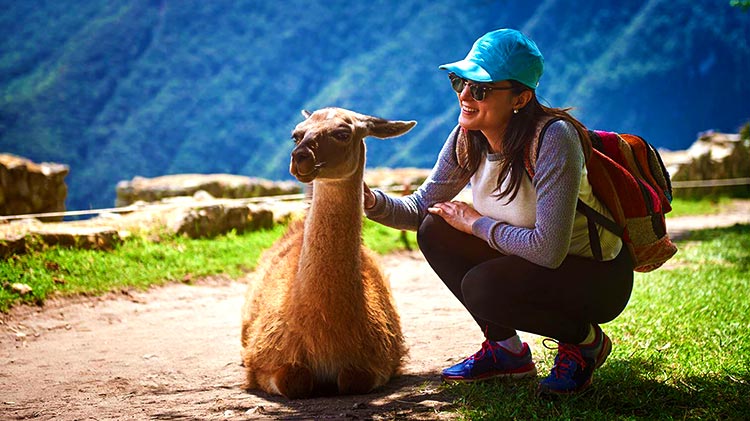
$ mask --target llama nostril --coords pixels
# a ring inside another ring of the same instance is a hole
[[[307,159],[312,159],[313,155],[311,150],[307,148],[302,148],[300,149],[296,149],[292,154],[295,160],[300,161]]]
[[[313,153],[310,149],[306,148],[295,149],[292,153],[292,159],[297,169],[297,173],[300,175],[306,175],[312,173],[315,169],[315,158]]]

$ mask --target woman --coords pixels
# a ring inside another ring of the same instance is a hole
[[[447,71],[461,110],[457,126],[448,137],[429,177],[415,193],[398,199],[364,186],[366,215],[371,219],[398,229],[418,229],[418,246],[435,272],[475,319],[487,338],[477,353],[441,373],[446,381],[475,381],[498,377],[522,377],[537,375],[528,344],[520,342],[517,329],[555,339],[558,351],[551,373],[540,382],[540,393],[574,393],[590,385],[593,371],[604,363],[612,348],[611,341],[598,325],[613,320],[626,306],[632,289],[633,275],[631,259],[619,238],[598,226],[603,261],[593,259],[586,218],[575,210],[579,199],[608,216],[605,207],[593,196],[586,175],[585,163],[591,147],[585,127],[564,109],[548,108],[538,102],[535,91],[543,71],[543,58],[535,43],[517,30],[505,29],[489,32],[477,40],[465,59],[439,67]],[[471,182],[473,205],[452,199]],[[534,175],[531,179],[527,165],[532,165]]]

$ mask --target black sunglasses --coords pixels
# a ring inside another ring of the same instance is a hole
[[[510,90],[514,88],[512,86],[504,87],[493,87],[483,83],[474,83],[460,77],[454,73],[449,73],[449,78],[451,82],[451,85],[454,91],[460,94],[464,89],[467,84],[468,84],[472,98],[477,101],[481,101],[485,99],[488,91],[497,90]]]

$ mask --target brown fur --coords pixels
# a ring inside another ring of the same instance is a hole
[[[416,123],[383,120],[340,109],[329,108],[316,111],[292,131],[297,145],[292,153],[290,172],[302,182],[313,182],[313,196],[311,206],[304,220],[291,224],[284,236],[261,256],[260,264],[248,289],[242,312],[242,358],[247,371],[247,387],[293,398],[302,398],[328,391],[345,394],[366,393],[384,384],[399,370],[405,351],[399,318],[386,280],[373,253],[364,247],[361,240],[362,218],[362,178],[365,160],[364,137],[393,137],[408,131]]]

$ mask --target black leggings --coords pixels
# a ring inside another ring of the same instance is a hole
[[[569,254],[558,268],[552,269],[537,265],[517,256],[503,254],[492,248],[482,239],[456,230],[440,217],[429,214],[420,226],[417,236],[419,246],[429,264],[445,284],[467,309],[484,332],[487,339],[504,340],[516,334],[516,329],[553,338],[565,343],[579,343],[586,338],[590,324],[598,324],[611,321],[621,313],[629,300],[633,283],[633,273],[631,259],[625,247],[614,260],[603,262]]]

